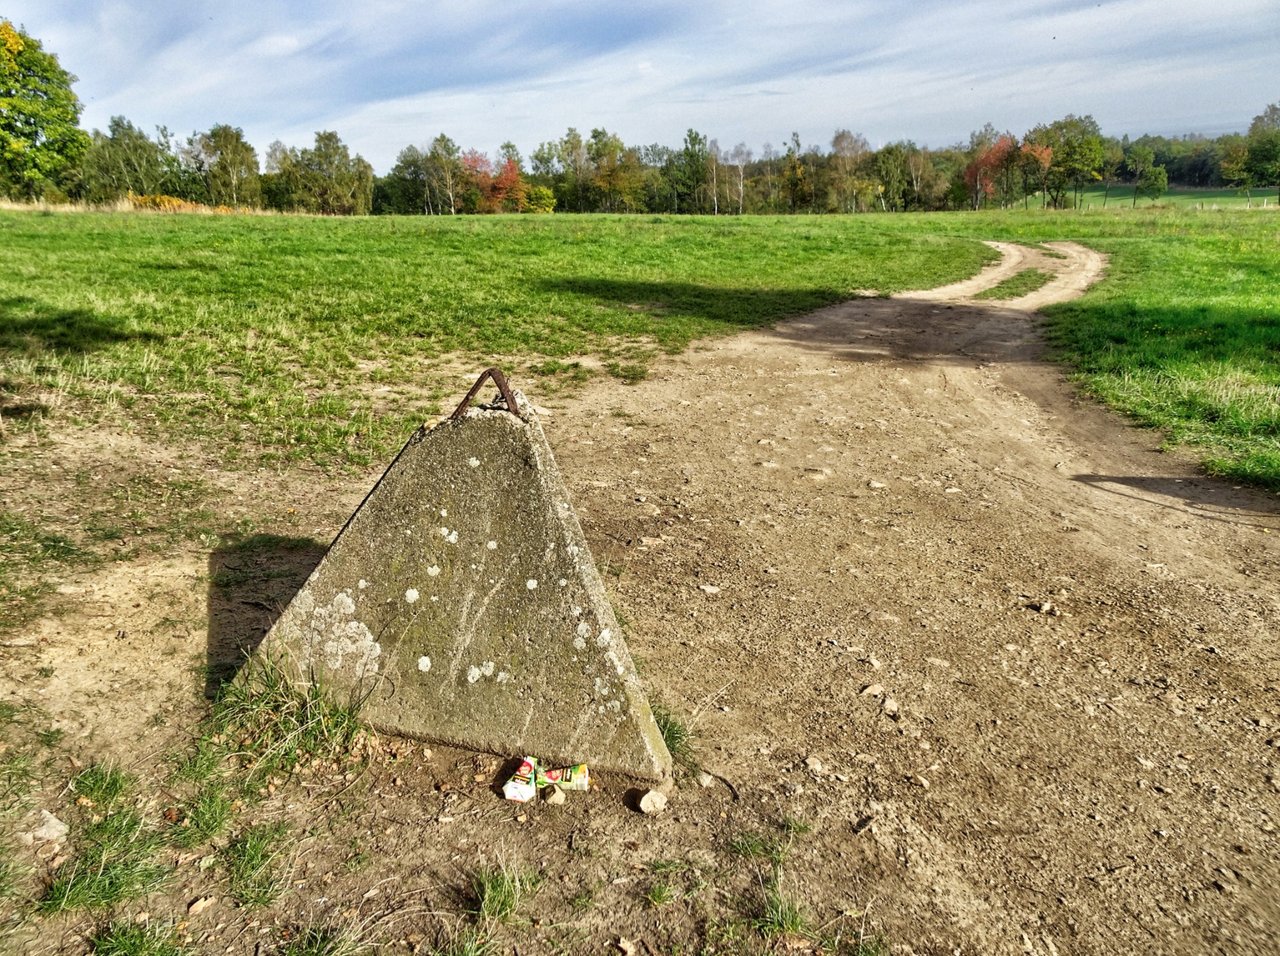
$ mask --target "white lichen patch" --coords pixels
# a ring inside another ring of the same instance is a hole
[[[308,665],[318,660],[334,671],[351,666],[357,679],[377,673],[381,647],[365,624],[355,618],[356,604],[349,590],[336,593],[327,605],[318,606],[310,592],[304,592],[295,604],[299,616],[308,619],[300,628],[303,656]]]
[[[432,578],[437,577],[441,572],[440,566],[432,565],[426,569],[427,575]]]
[[[365,579],[359,579],[357,586],[359,590],[364,590],[368,588],[369,584]]]
[[[611,630],[606,627],[601,630],[595,641],[597,647],[604,648],[611,646],[612,642],[612,637]]]
[[[404,593],[404,599],[407,604],[412,604],[417,602],[421,596],[416,588],[409,588]]]
[[[573,641],[573,645],[575,649],[582,651],[586,649],[586,642],[584,638],[578,635]]]
[[[512,675],[505,671],[502,671],[497,674],[496,681],[500,684],[510,683],[513,679]]]
[[[438,529],[441,537],[445,539],[449,544],[457,544],[459,534],[458,530],[452,530],[443,526]]]
[[[466,678],[468,683],[473,684],[480,680],[481,676],[481,671],[479,667],[473,665],[468,668]]]
[[[559,587],[563,588],[568,584],[567,579],[561,577],[558,582]]]
[[[538,586],[538,581],[535,579],[530,579],[526,581],[526,588],[531,591],[536,589]]]
[[[481,463],[479,459],[475,457],[469,458],[467,463],[469,467],[474,468],[478,467]]]
[[[440,509],[439,513],[441,517],[447,517],[448,515],[448,510],[446,509]]]
[[[419,671],[425,673],[430,671],[432,663],[430,657],[425,655],[418,658],[417,665]]]
[[[486,548],[491,551],[496,550],[498,546],[496,540],[489,540],[486,544]]]

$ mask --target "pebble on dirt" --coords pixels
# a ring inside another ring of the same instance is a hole
[[[655,816],[662,813],[666,808],[668,801],[667,796],[660,791],[651,789],[645,792],[641,797],[638,804],[640,812],[646,815]]]

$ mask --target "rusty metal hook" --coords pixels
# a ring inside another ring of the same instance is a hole
[[[508,411],[519,419],[523,420],[519,413],[516,401],[505,376],[501,370],[496,367],[491,367],[484,370],[450,417],[450,420],[456,420],[461,418],[473,399],[479,391],[486,379],[492,379],[500,393]]]

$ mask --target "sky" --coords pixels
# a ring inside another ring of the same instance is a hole
[[[402,147],[425,144],[444,131],[461,146],[491,153],[509,139],[527,156],[541,142],[603,126],[631,145],[679,145],[692,127],[727,149],[742,141],[759,156],[766,142],[780,149],[796,131],[804,145],[828,149],[835,129],[860,131],[875,148],[901,138],[938,148],[962,141],[986,123],[1018,134],[1071,113],[1093,115],[1107,135],[1241,132],[1268,103],[1280,101],[1280,2],[1276,0],[746,0],[541,0],[362,0],[255,0],[0,0],[0,15],[22,26],[75,75],[86,129],[105,128],[111,116],[123,115],[148,132],[161,123],[180,136],[224,122],[242,128],[261,155],[272,141],[309,147],[317,130],[333,130],[384,174]]]

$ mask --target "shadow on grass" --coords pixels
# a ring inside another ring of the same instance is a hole
[[[848,293],[840,290],[820,288],[783,290],[775,289],[722,288],[685,282],[662,282],[597,278],[571,278],[540,281],[539,285],[546,291],[587,297],[651,315],[660,329],[662,320],[671,318],[690,319],[719,324],[743,330],[762,327],[776,321],[806,313],[848,298]]]
[[[7,352],[21,354],[52,352],[68,354],[82,354],[124,341],[154,341],[160,338],[152,333],[123,331],[116,320],[105,318],[87,309],[55,309],[31,297],[19,296],[0,299],[0,353]]]
[[[314,539],[258,534],[245,538],[232,540],[210,553],[208,603],[209,616],[205,694],[213,700],[223,685],[233,679],[248,655],[252,653],[327,551],[328,546]]]
[[[652,333],[661,338],[664,319],[675,318],[725,326],[743,331],[776,325],[771,333],[783,341],[853,363],[951,360],[960,365],[977,361],[1028,361],[1040,356],[1039,338],[1030,319],[989,308],[865,295],[857,297],[833,288],[787,290],[718,288],[691,284],[599,279],[568,279],[543,284],[545,288],[590,297],[652,316]]]
[[[0,395],[0,422],[7,420],[22,421],[44,415],[50,410],[46,404],[39,402],[17,402],[5,403],[3,395]]]

